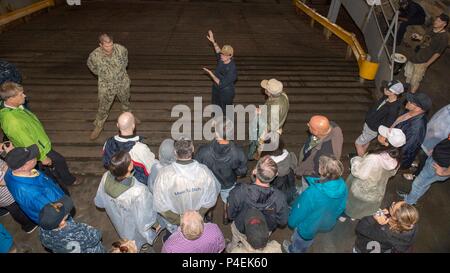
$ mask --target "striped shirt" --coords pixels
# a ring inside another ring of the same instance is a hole
[[[218,225],[211,223],[205,223],[204,226],[204,231],[202,235],[198,239],[194,240],[189,240],[184,237],[180,229],[180,228],[168,238],[164,245],[163,244],[162,253],[219,253],[223,251],[225,247],[225,242],[224,237]]]
[[[6,174],[7,168],[6,163],[2,160],[0,158],[0,207],[5,207],[10,205],[14,203],[15,201],[14,199],[8,190],[4,179],[4,175]]]

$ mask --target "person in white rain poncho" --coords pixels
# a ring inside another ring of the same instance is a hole
[[[204,165],[192,159],[194,148],[192,141],[182,138],[174,143],[177,161],[161,169],[156,179],[153,192],[154,194],[154,208],[157,212],[161,213],[166,220],[173,225],[179,225],[181,214],[188,210],[197,210],[203,217],[210,208],[215,206],[220,189],[220,184],[212,172]]]
[[[121,239],[126,240],[135,240],[138,249],[147,243],[152,245],[162,227],[160,226],[157,214],[153,207],[153,196],[145,185],[138,182],[136,178],[132,175],[133,165],[129,153],[124,151],[120,151],[113,156],[109,165],[110,171],[106,172],[103,176],[94,200],[97,207],[105,209]]]

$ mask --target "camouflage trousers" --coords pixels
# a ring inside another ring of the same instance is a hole
[[[130,97],[130,82],[131,81],[127,80],[123,82],[117,82],[113,83],[109,82],[107,83],[103,82],[99,82],[98,91],[98,99],[99,105],[98,110],[94,124],[97,127],[103,128],[103,126],[108,117],[110,109],[113,103],[116,96],[121,103],[121,108],[123,112],[131,112],[129,99]]]

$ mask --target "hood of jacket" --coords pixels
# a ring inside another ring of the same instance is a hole
[[[335,180],[321,180],[321,178],[307,177],[306,179],[310,182],[310,186],[314,187],[329,198],[336,199],[344,198],[346,196],[347,192],[347,187],[344,180],[341,178],[339,178]]]
[[[249,204],[253,207],[261,210],[273,204],[274,204],[276,195],[275,194],[275,190],[271,187],[266,188],[264,187],[259,186],[255,184],[252,184],[247,187],[247,196],[249,199],[247,200]]]
[[[113,175],[109,172],[108,171],[107,176],[105,182],[104,187],[106,194],[110,196],[115,199],[125,192],[133,186],[135,182],[133,176],[128,177],[121,181],[120,182],[115,179]]]
[[[293,167],[291,160],[292,162],[291,156],[292,156],[288,151],[284,149],[282,154],[278,156],[271,156],[272,159],[277,163],[278,171],[278,176],[281,177],[289,174],[291,168],[295,167],[295,163]]]
[[[220,143],[216,140],[214,140],[211,144],[211,152],[212,150],[211,156],[212,156],[216,159],[223,158],[227,155],[231,153],[230,152],[232,148],[233,143],[231,142],[230,142],[227,144],[218,144]]]

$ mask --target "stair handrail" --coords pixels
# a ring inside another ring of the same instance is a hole
[[[24,7],[7,13],[2,15],[0,15],[0,26],[6,25],[7,24],[11,22],[29,15],[43,9],[54,6],[55,4],[54,0],[43,0]]]
[[[374,80],[378,69],[379,63],[371,62],[369,56],[365,51],[357,39],[355,34],[348,31],[344,29],[338,25],[330,21],[325,17],[315,11],[300,0],[293,0],[293,2],[296,7],[314,20],[320,23],[320,24],[342,40],[349,46],[358,63],[359,71],[359,76],[363,79],[370,80]]]

